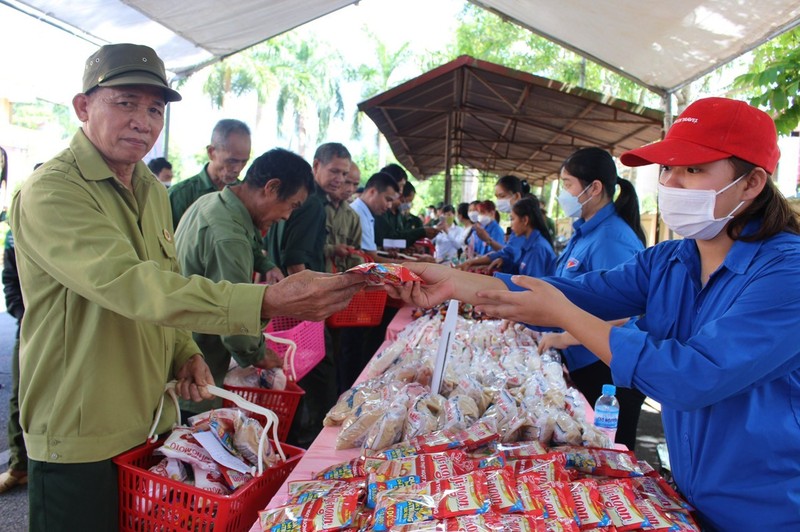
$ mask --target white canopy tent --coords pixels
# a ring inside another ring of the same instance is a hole
[[[667,2],[648,0],[559,0],[469,0],[568,48],[665,96],[800,23],[800,0],[671,0]],[[67,28],[98,44],[113,42],[138,42],[155,47],[170,71],[181,77],[246,48],[351,4],[357,4],[359,0],[239,0],[231,3],[214,0],[31,0],[0,0],[5,4],[48,22]],[[395,10],[404,8],[403,2],[386,0],[360,0],[360,2],[385,2],[388,17]],[[409,32],[409,39],[413,39],[413,27]],[[144,43],[141,35],[149,36]]]

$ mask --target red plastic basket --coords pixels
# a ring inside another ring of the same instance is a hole
[[[374,326],[380,324],[387,298],[387,293],[382,290],[373,290],[367,291],[363,290],[355,294],[350,303],[346,308],[330,316],[326,319],[326,323],[330,328]]]
[[[276,316],[271,319],[264,331],[274,336],[295,342],[297,349],[294,358],[294,366],[297,380],[301,379],[325,357],[324,322],[302,321],[294,318],[282,316]],[[267,347],[275,351],[280,357],[284,357],[288,348],[285,344],[276,343],[267,339],[266,343]],[[287,376],[292,374],[287,367]]]
[[[147,470],[164,457],[152,455],[161,442],[156,442],[142,445],[112,459],[118,465],[119,505],[119,530],[124,531],[193,531],[235,532],[249,530],[258,517],[258,511],[264,509],[304,454],[303,449],[281,444],[288,461],[266,470],[262,476],[254,478],[230,495],[219,495],[173,480],[153,474]]]
[[[250,402],[272,410],[278,416],[278,438],[282,443],[286,439],[300,400],[306,392],[292,381],[288,381],[285,390],[276,390],[260,388],[239,387],[224,385],[224,389],[234,392]],[[258,420],[263,426],[266,417],[259,414],[248,413],[248,415]],[[223,407],[236,407],[231,401],[223,400]]]

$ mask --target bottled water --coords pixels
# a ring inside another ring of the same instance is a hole
[[[619,415],[619,403],[615,396],[616,392],[616,387],[611,384],[604,384],[602,390],[602,394],[597,400],[594,407],[595,415],[594,424],[609,437],[611,443],[615,442],[615,436],[617,428]]]

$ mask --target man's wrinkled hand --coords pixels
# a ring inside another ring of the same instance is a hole
[[[273,350],[266,347],[264,357],[255,364],[253,365],[262,369],[269,370],[283,367],[283,359]]]
[[[285,276],[278,266],[265,273],[265,282],[270,285],[275,284],[282,280]]]
[[[197,402],[206,399],[212,399],[214,396],[207,391],[206,386],[215,384],[212,373],[201,354],[194,354],[175,374],[177,380],[176,391],[183,399],[190,400]]]
[[[334,313],[345,308],[355,294],[366,286],[365,277],[359,274],[339,274],[333,275],[306,270],[289,276],[266,290],[262,306],[262,318],[270,318],[274,316],[287,316],[310,321],[320,321]]]

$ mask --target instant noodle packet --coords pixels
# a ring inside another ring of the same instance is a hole
[[[641,477],[642,473],[639,467],[634,453],[630,451],[616,450],[599,448],[567,447],[556,449],[566,455],[566,468],[589,474],[620,478],[633,477]]]
[[[646,476],[631,479],[634,490],[639,497],[653,501],[662,509],[668,511],[692,511],[693,509],[688,503],[683,500],[677,492],[660,476],[654,477]]]
[[[607,512],[612,521],[613,525],[621,532],[632,530],[649,526],[649,522],[635,503],[635,496],[630,479],[617,479],[599,484],[599,490]]]
[[[399,286],[407,282],[424,282],[422,278],[412,271],[402,265],[393,263],[363,263],[347,270],[345,273],[358,273],[366,276],[368,284],[375,285],[380,285],[387,284],[393,286]]]
[[[570,476],[565,468],[566,458],[562,453],[549,453],[545,455],[517,460],[509,461],[509,465],[513,467],[515,472],[519,476],[529,476],[534,478],[541,483],[551,481],[570,481]]]
[[[361,478],[365,477],[366,473],[364,469],[364,458],[358,457],[349,461],[335,464],[315,474],[314,478],[320,480],[344,480]]]
[[[447,532],[504,532],[508,531],[523,532],[546,532],[547,528],[544,521],[527,515],[522,515],[488,513],[482,515],[464,516],[448,519],[445,523],[443,530]]]
[[[491,503],[491,507],[493,511],[501,513],[520,512],[524,511],[523,504],[517,491],[517,483],[513,471],[510,467],[505,467],[500,469],[485,471],[487,482],[487,487]]]
[[[579,523],[578,516],[570,491],[569,484],[564,482],[547,482],[540,485],[539,487],[546,511],[548,519],[558,519],[562,518],[574,520],[576,525]]]
[[[374,518],[374,531],[395,530],[396,526],[407,525],[415,522],[486,513],[491,506],[486,485],[486,476],[481,470],[471,473],[451,478],[418,484],[408,487],[378,493]]]
[[[370,474],[367,481],[367,489],[366,508],[375,509],[378,494],[385,491],[412,486],[421,482],[419,476],[412,475],[386,480],[378,480],[375,474]]]
[[[544,455],[549,452],[540,441],[528,441],[527,442],[505,443],[498,443],[494,444],[494,448],[499,452],[504,454],[507,459],[514,460]]]
[[[582,479],[570,483],[569,487],[572,498],[575,504],[575,508],[579,521],[579,526],[583,530],[601,527],[607,527],[611,524],[611,520],[606,511],[599,491],[597,482],[590,479]]]
[[[160,455],[187,463],[207,471],[218,471],[218,466],[206,449],[197,442],[193,436],[193,430],[185,427],[176,427],[172,432],[165,440],[163,445],[154,450],[153,455]]]
[[[296,505],[287,505],[272,509],[263,510],[259,512],[259,522],[263,531],[276,532],[290,531],[295,532],[327,531],[342,530],[351,527],[358,505],[358,494],[354,492],[332,495]]]
[[[517,492],[522,503],[522,512],[535,518],[541,518],[548,517],[548,513],[545,507],[541,488],[539,483],[534,478],[523,476],[516,479],[517,487]]]

